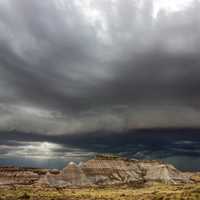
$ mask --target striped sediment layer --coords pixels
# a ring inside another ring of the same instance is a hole
[[[132,160],[115,156],[105,155],[100,155],[95,158],[87,161],[78,165],[72,162],[67,165],[62,171],[56,170],[38,169],[22,168],[0,168],[0,185],[13,185],[17,184],[32,185],[42,185],[54,187],[73,187],[96,186],[119,185],[129,184],[134,185],[139,185],[151,182],[161,182],[169,184],[173,184],[188,183],[198,181],[199,173],[186,173],[182,172],[177,169],[172,165],[161,162],[156,160],[152,161],[148,160]]]

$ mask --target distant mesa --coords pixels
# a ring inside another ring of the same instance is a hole
[[[0,169],[0,186],[11,185],[29,185],[53,187],[88,187],[95,186],[122,185],[142,185],[147,183],[158,182],[162,182],[168,184],[193,183],[200,180],[200,173],[192,173],[182,172],[175,168],[173,165],[164,163],[160,161],[154,160],[142,160],[130,159],[110,154],[100,154],[95,156],[95,158],[82,163],[78,164],[71,162],[62,170],[37,169],[31,168],[2,167]]]
[[[111,154],[97,154],[95,157],[96,160],[111,160],[124,159],[124,157],[120,157],[119,155]]]

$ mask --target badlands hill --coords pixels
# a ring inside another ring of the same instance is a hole
[[[182,172],[177,169],[173,166],[169,164],[164,163],[160,161],[144,160],[128,160],[130,159],[115,156],[105,155],[99,155],[94,158],[78,165],[72,162],[67,165],[63,170],[34,169],[28,168],[2,167],[0,169],[0,186],[9,185],[29,185],[57,187],[81,187],[98,186],[121,185],[142,185],[142,184],[158,182],[170,184],[192,183],[200,181],[198,173],[190,173]]]

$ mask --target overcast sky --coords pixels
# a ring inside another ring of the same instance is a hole
[[[23,133],[38,137],[48,137],[72,135],[82,135],[100,131],[122,133],[129,130],[141,128],[186,128],[199,128],[200,121],[200,1],[196,0],[90,0],[0,0],[0,125],[1,137],[5,138],[9,131],[16,130],[19,135]],[[14,136],[9,139],[5,139],[4,144],[0,144],[0,155],[6,155],[10,152],[16,152],[16,144],[12,146],[9,140],[17,140]],[[58,148],[57,144],[41,143],[41,148]],[[25,146],[35,145],[24,143],[21,138],[17,143],[23,150]]]

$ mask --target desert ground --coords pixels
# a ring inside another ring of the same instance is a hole
[[[146,186],[141,188],[138,188],[126,186],[119,187],[113,186],[114,187],[96,188],[52,188],[48,188],[28,186],[12,186],[4,187],[0,188],[0,200],[23,200],[27,199],[34,200],[200,200],[200,184],[175,185],[169,185],[157,183],[150,186]]]

